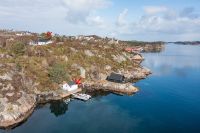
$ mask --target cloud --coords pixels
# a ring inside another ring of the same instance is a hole
[[[99,9],[101,9],[109,6],[112,3],[108,0],[64,0],[62,1],[64,4],[64,9],[65,7],[67,11],[66,16],[66,18],[68,21],[73,23],[82,22],[86,21],[86,18],[89,16],[95,11]],[[98,15],[96,18],[96,19],[98,18],[99,19]]]
[[[14,0],[1,0],[0,9],[0,22],[1,28],[24,30],[28,30],[36,32],[42,32],[46,30],[51,30],[58,33],[63,34],[94,34],[93,32],[99,30],[97,29],[106,27],[105,21],[103,17],[96,13],[98,11],[106,8],[112,4],[110,0],[53,0]]]
[[[118,26],[122,26],[126,24],[127,23],[126,18],[126,17],[128,13],[128,9],[124,9],[119,15],[116,23]]]
[[[200,14],[196,13],[195,14],[195,9],[192,7],[186,7],[188,8],[184,8],[180,13],[181,18],[182,17],[186,17],[192,19],[196,19],[200,17]]]
[[[199,25],[200,27],[200,19],[194,19],[193,15],[193,11],[187,12],[177,12],[171,9],[168,9],[167,11],[160,13],[162,14],[146,15],[142,16],[140,20],[137,23],[137,27],[141,29],[142,30],[144,30],[152,32],[164,33],[171,34],[175,34],[180,33],[178,34],[185,33],[191,33],[198,32],[199,29],[200,31]],[[196,16],[195,18],[197,18]]]
[[[144,10],[146,14],[151,14],[149,15],[160,13],[166,12],[168,9],[167,7],[163,6],[147,6],[143,8],[145,9]]]
[[[65,17],[67,21],[73,24],[73,23],[86,22],[86,18],[89,16],[94,15],[97,10],[105,8],[112,4],[110,0],[55,0],[27,0],[1,0],[0,9],[0,15],[8,17],[19,18],[27,18],[31,17],[32,18],[37,17],[35,18],[41,17],[45,18],[46,17],[53,17],[56,19],[57,16],[61,16]],[[96,17],[98,16],[97,14]]]
[[[164,6],[147,6],[144,8],[145,14],[141,15],[140,19],[132,21],[128,21],[124,18],[127,16],[127,11],[123,11],[119,16],[116,22],[118,26],[115,31],[118,36],[147,36],[147,38],[151,38],[151,40],[161,40],[168,41],[168,36],[170,40],[173,39],[183,40],[185,39],[189,40],[193,40],[196,38],[200,37],[200,18],[198,14],[199,13],[196,13],[194,8],[184,8],[183,10],[177,11],[170,8],[168,8]]]
[[[60,1],[48,0],[41,0],[43,1],[37,0],[13,0],[1,0],[0,9],[0,14],[4,15],[1,17],[6,17],[10,19],[10,18],[17,19],[23,19],[34,18],[39,16],[46,17],[45,14],[50,14],[54,12],[56,8],[57,12],[60,10]],[[51,15],[48,15],[48,17],[51,17]]]
[[[162,6],[146,6],[135,10],[126,8],[118,14],[115,12],[119,9],[112,6],[121,6],[119,2],[112,0],[1,0],[0,9],[0,22],[1,28],[21,30],[29,30],[35,32],[43,32],[46,30],[51,30],[58,33],[63,34],[77,35],[78,34],[95,34],[105,36],[114,36],[117,38],[124,39],[159,40],[185,40],[194,40],[200,38],[200,12],[193,7],[187,7],[179,10],[168,7],[164,5]],[[143,9],[142,11],[137,11]],[[108,8],[112,8],[111,10]]]
[[[106,25],[105,22],[102,17],[98,16],[88,16],[86,19],[87,24],[91,26],[96,26],[100,28],[105,28]]]

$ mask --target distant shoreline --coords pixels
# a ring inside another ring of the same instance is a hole
[[[200,41],[177,41],[175,42],[166,42],[168,43],[172,43],[182,45],[200,45]]]

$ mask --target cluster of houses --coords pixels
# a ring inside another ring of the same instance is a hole
[[[3,33],[4,35],[17,36],[31,36],[34,34],[28,31],[20,31],[10,30],[2,29],[1,31],[0,29],[0,33]]]
[[[49,32],[45,33],[43,37],[39,37],[36,41],[31,40],[29,43],[29,45],[43,45],[52,44],[53,42],[51,39],[53,35],[52,36],[52,32],[47,31]]]
[[[33,34],[30,32],[19,32],[14,35],[18,36],[31,36]]]
[[[26,44],[33,45],[45,45],[53,43],[52,39],[51,41],[52,33],[53,32],[49,32],[45,33],[45,34],[47,38],[39,37],[38,36],[36,33],[32,33],[28,31],[23,31],[7,30],[0,30],[0,46],[6,45],[6,46],[18,41],[22,42]]]
[[[143,48],[139,46],[137,47],[129,47],[125,48],[125,51],[131,53],[139,53],[143,51]]]
[[[0,47],[5,47],[9,46],[8,47],[17,42],[21,42],[25,44],[28,44],[30,40],[35,40],[37,38],[35,33],[31,33],[27,31],[22,31],[6,30],[0,30]]]
[[[114,38],[106,38],[108,37],[103,38],[95,35],[90,35],[86,36],[82,35],[77,35],[79,36],[67,36],[66,38],[70,40],[86,41],[103,42],[108,42],[108,44],[119,44],[119,40],[118,40]]]
[[[23,42],[30,45],[46,45],[54,43],[53,39],[50,38],[53,37],[61,37],[57,34],[53,35],[52,32],[48,32],[44,34],[47,36],[51,35],[50,36],[52,37],[48,37],[40,36],[38,38],[38,34],[29,32],[30,31],[24,31],[6,30],[0,30],[0,37],[8,39],[11,39],[7,41],[13,40],[11,42],[18,41],[24,40],[21,42]],[[119,40],[112,38],[106,38],[108,37],[102,38],[101,37],[94,35],[90,35],[86,36],[80,35],[76,35],[78,36],[65,36],[65,39],[72,40],[76,40],[84,42],[84,41],[88,42],[89,41],[98,42],[102,42],[110,44],[119,44]]]

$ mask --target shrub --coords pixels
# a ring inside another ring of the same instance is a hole
[[[35,56],[42,57],[47,56],[47,54],[48,52],[46,47],[42,46],[37,46],[36,48],[35,46],[34,52]]]
[[[24,54],[26,49],[25,44],[21,43],[22,42],[18,42],[14,44],[11,46],[11,53],[15,55],[19,56]]]
[[[49,68],[49,77],[51,81],[58,83],[62,83],[64,81],[68,81],[69,80],[69,76],[67,72],[65,70],[65,66],[62,64],[54,64],[50,70]]]
[[[17,72],[18,70],[19,72],[23,69],[22,68],[21,64],[17,62],[16,65]]]

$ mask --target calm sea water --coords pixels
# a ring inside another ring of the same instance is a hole
[[[12,130],[6,131],[0,130],[0,132],[21,133],[90,133],[88,132],[95,133],[200,133],[200,46],[167,44],[165,50],[160,53],[150,53],[144,54],[146,59],[143,63],[143,65],[151,69],[154,73],[146,79],[135,84],[141,89],[138,93],[132,96],[119,96],[112,94],[97,95],[97,96],[88,102],[84,102],[75,100],[67,104],[60,102],[52,103],[38,108],[28,120],[20,126]]]

